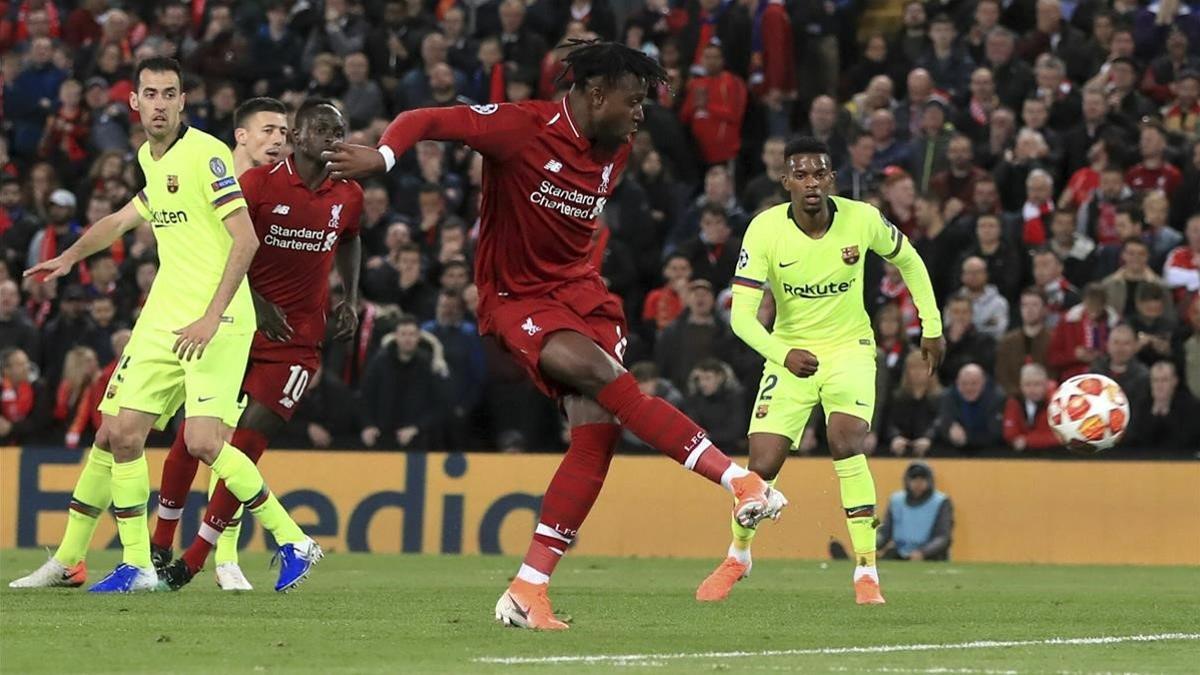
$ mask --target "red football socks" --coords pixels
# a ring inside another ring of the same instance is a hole
[[[202,569],[207,558],[225,528],[237,524],[238,520],[234,518],[241,503],[225,486],[224,481],[219,481],[209,500],[199,534],[181,557],[193,575]],[[268,447],[268,438],[258,431],[237,428],[230,443],[256,463]]]
[[[177,526],[198,468],[199,461],[188,453],[184,442],[186,421],[179,429],[164,463],[159,494],[159,504],[155,528],[151,541],[156,546],[170,549],[173,545]]]
[[[600,391],[596,398],[600,405],[617,417],[621,424],[659,451],[713,482],[722,484],[722,477],[733,462],[709,440],[705,432],[688,417],[661,398],[648,396],[641,392],[635,379],[630,373],[624,373]]]
[[[596,500],[603,485],[621,429],[616,424],[589,424],[571,428],[571,443],[544,495],[538,525],[524,560],[524,565],[547,577],[552,574],[557,564],[574,538]],[[541,579],[526,579],[537,584]]]

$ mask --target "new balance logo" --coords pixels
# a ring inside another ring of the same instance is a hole
[[[277,204],[274,208],[272,212],[274,214],[283,215],[287,215],[290,211],[290,206],[285,204]]]
[[[527,317],[521,328],[526,331],[529,336],[532,336],[541,331],[543,329],[534,323],[531,317]]]
[[[545,164],[543,168],[551,172],[556,173],[560,172],[563,167],[563,164],[557,160],[551,159]]]

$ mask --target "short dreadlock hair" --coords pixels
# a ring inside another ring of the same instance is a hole
[[[609,85],[615,84],[623,75],[632,74],[652,87],[667,82],[667,72],[657,61],[640,51],[619,43],[588,40],[570,39],[558,48],[571,50],[563,59],[566,67],[555,81],[569,80],[572,84],[585,82],[591,78],[599,76]]]

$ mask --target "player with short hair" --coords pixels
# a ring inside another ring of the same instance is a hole
[[[145,509],[150,489],[144,442],[151,428],[163,428],[182,404],[189,420],[186,445],[216,473],[280,543],[281,570],[277,590],[286,590],[301,582],[322,553],[315,541],[306,537],[265,484],[255,465],[226,439],[241,413],[238,390],[255,327],[255,314],[245,276],[258,244],[237,179],[229,174],[232,157],[228,148],[214,137],[180,123],[184,102],[179,64],[171,58],[155,57],[141,61],[135,69],[136,90],[130,94],[130,106],[139,113],[149,140],[139,149],[138,157],[147,185],[119,211],[100,220],[63,254],[26,270],[25,276],[60,277],[90,255],[105,248],[124,233],[149,221],[157,240],[161,267],[99,410],[106,415],[73,494],[67,530],[58,552],[37,571],[13,584],[23,586],[78,585],[69,574],[81,562],[100,512],[111,502],[124,552],[122,564],[90,589],[94,592],[127,592],[155,589],[159,582],[151,561]]]
[[[923,330],[921,349],[931,373],[938,367],[945,349],[939,313],[926,266],[902,233],[870,204],[832,195],[837,181],[825,143],[806,136],[789,143],[783,185],[791,196],[790,202],[767,209],[750,223],[735,270],[731,327],[740,338],[767,359],[749,427],[750,469],[774,483],[790,449],[794,448],[818,402],[826,414],[827,434],[856,560],[853,578],[858,604],[883,604],[875,564],[876,490],[862,448],[874,412],[876,353],[872,328],[862,297],[866,251],[873,251],[898,267],[917,307]],[[702,601],[722,600],[751,569],[750,545],[756,530],[734,521],[728,556],[699,587],[695,596]],[[776,319],[771,333],[756,319],[765,284],[776,300]]]
[[[330,269],[335,265],[348,293],[333,310],[337,339],[351,338],[357,326],[357,294],[361,245],[357,237],[363,200],[361,187],[355,182],[330,179],[320,154],[345,137],[347,124],[340,110],[327,100],[309,99],[297,109],[293,153],[276,164],[259,164],[239,178],[260,245],[247,274],[259,322],[242,388],[250,400],[234,432],[233,443],[256,463],[274,437],[290,420],[320,362],[320,346],[324,338]],[[165,587],[177,591],[199,572],[215,544],[217,584],[224,590],[253,590],[237,562],[241,512],[240,503],[215,480],[207,509],[197,537],[180,559],[171,563],[173,538],[199,463],[188,453],[184,439],[186,428],[181,428],[164,464],[158,518],[152,540],[152,557]]]
[[[643,105],[648,86],[664,82],[667,75],[660,65],[640,52],[617,43],[572,42],[564,61],[571,88],[562,100],[410,110],[398,116],[388,127],[378,148],[342,144],[327,156],[334,176],[360,177],[389,170],[399,156],[424,139],[464,141],[484,157],[480,236],[475,259],[481,333],[494,336],[514,357],[543,392],[560,400],[571,427],[571,444],[545,494],[533,540],[515,579],[496,604],[495,617],[508,625],[557,631],[569,627],[554,617],[547,594],[549,578],[599,494],[620,432],[619,422],[675,461],[732,491],[738,499],[734,517],[750,526],[778,514],[787,501],[756,475],[735,464],[711,443],[702,429],[662,399],[646,396],[621,364],[627,330],[620,301],[608,291],[590,259],[596,222],[629,158],[630,138],[644,120]]]
[[[286,155],[286,145],[288,141],[288,126],[287,107],[282,101],[269,97],[256,97],[244,101],[234,112],[234,131],[235,145],[233,152],[235,175],[239,177],[251,168],[265,164],[274,164]]]

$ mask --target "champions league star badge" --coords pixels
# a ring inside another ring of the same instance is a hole
[[[214,176],[218,178],[221,178],[225,176],[227,172],[227,168],[224,162],[218,157],[210,158],[209,167]]]
[[[168,192],[173,194],[179,191],[179,186],[178,175],[167,175],[166,179],[167,187]]]

